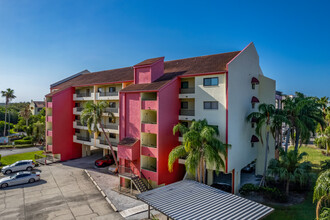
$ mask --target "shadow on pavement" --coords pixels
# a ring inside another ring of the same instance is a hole
[[[6,191],[14,189],[25,188],[27,188],[37,186],[42,185],[46,183],[47,183],[47,181],[42,179],[38,181],[33,183],[29,183],[13,186],[9,186],[5,188],[0,188],[0,190]]]

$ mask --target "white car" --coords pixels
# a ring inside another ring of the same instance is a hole
[[[24,171],[24,170],[31,171],[35,167],[35,163],[31,160],[20,160],[22,161],[18,161],[10,165],[6,166],[4,166],[1,170],[2,173],[7,175],[13,173],[11,172]]]
[[[35,172],[25,171],[21,171],[23,172],[19,172],[7,177],[0,179],[0,186],[1,188],[5,188],[9,186],[11,186],[28,183],[32,183],[40,180],[40,172]]]

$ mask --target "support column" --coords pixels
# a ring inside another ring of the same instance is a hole
[[[86,153],[86,145],[82,144],[82,157],[86,157],[87,156]]]
[[[91,155],[91,146],[87,146],[86,144],[86,155],[89,156]]]
[[[210,169],[207,169],[207,185],[212,185],[213,183],[213,173],[214,171]]]
[[[236,194],[238,194],[240,188],[241,180],[241,170],[237,170],[236,172],[235,168],[232,173],[232,176],[233,180],[232,178],[233,183],[232,185],[233,189],[233,193]]]

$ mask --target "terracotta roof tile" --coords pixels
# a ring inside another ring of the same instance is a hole
[[[156,57],[158,58],[153,58],[145,60],[135,65],[133,66],[135,66],[150,65],[158,61],[159,60],[165,58],[163,57]]]

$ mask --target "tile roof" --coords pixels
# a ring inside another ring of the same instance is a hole
[[[156,57],[158,58],[153,58],[145,60],[135,65],[133,66],[135,66],[150,65],[158,61],[159,60],[165,58],[163,57]]]
[[[121,91],[132,91],[153,90],[157,90],[163,86],[168,82],[177,76],[185,76],[193,74],[199,74],[226,71],[226,64],[234,58],[240,51],[231,52],[204,56],[168,61],[164,62],[164,75],[152,83],[146,84],[133,84],[129,86]],[[101,84],[118,82],[129,81],[134,81],[134,67],[126,67],[124,68],[102,71],[83,74],[65,82],[56,86],[51,88],[57,88],[61,90],[69,87],[76,86],[81,86]],[[154,58],[143,61],[136,65],[147,65],[156,61],[163,57]],[[48,96],[54,95],[51,92]],[[54,92],[57,93],[58,91]]]
[[[45,102],[43,101],[33,101],[37,108],[41,108],[45,107]]]

